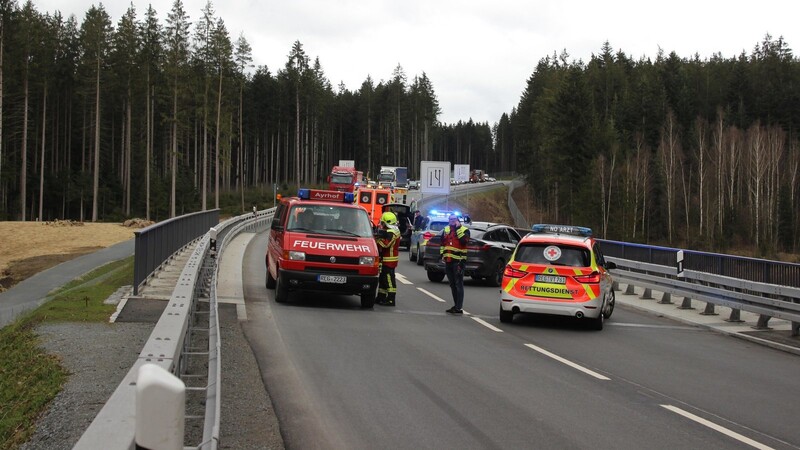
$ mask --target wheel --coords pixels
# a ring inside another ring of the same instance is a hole
[[[367,291],[363,291],[360,295],[361,303],[361,307],[365,309],[369,309],[374,307],[374,305],[376,298],[377,291],[374,289]]]
[[[284,282],[284,277],[279,276],[276,283],[276,287],[275,298],[276,302],[281,303],[285,303],[288,299],[288,293],[289,295],[288,287],[285,281]]]
[[[615,305],[615,295],[613,291],[612,291],[610,297],[605,306],[603,313],[604,318],[606,319],[610,318],[613,313]]]
[[[276,279],[272,277],[269,268],[268,264],[267,263],[266,276],[266,288],[269,289],[275,289],[276,285]]]
[[[409,256],[409,261],[411,261],[413,262],[418,260],[418,256],[412,251],[410,245],[409,246],[408,250]]]
[[[420,248],[418,244],[417,248],[416,257],[416,262],[418,266],[422,266],[424,261],[423,259],[423,255],[420,252]]]
[[[590,325],[591,329],[599,331],[604,329],[604,311],[606,307],[605,301],[601,308],[601,312],[596,319],[591,319]]]
[[[489,286],[496,287],[501,286],[504,272],[505,268],[505,264],[502,260],[498,260],[495,265],[495,268],[493,272],[490,276],[486,278],[486,281]]]
[[[445,275],[444,273],[439,272],[427,271],[427,276],[430,281],[435,282],[440,282],[444,279]]]
[[[500,321],[503,323],[512,323],[513,319],[514,313],[513,311],[505,311],[501,305],[500,309],[499,314]]]

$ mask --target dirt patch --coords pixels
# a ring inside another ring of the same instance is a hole
[[[3,243],[3,250],[0,254],[0,292],[41,271],[77,257],[134,238],[134,230],[117,223],[90,223],[67,221],[55,222],[0,222],[0,233]]]

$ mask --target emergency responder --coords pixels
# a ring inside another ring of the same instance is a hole
[[[457,215],[451,214],[448,218],[448,225],[442,230],[441,237],[441,241],[440,254],[445,265],[446,274],[449,281],[454,302],[454,306],[445,312],[457,315],[463,314],[462,306],[463,308],[464,288],[463,281],[466,258],[467,258],[467,245],[470,239],[470,233],[468,228],[461,224]]]
[[[377,304],[387,306],[395,306],[396,296],[396,283],[395,272],[399,259],[400,232],[396,215],[391,212],[384,212],[381,217],[379,227],[376,233],[376,241],[378,246],[381,259],[381,269],[380,273],[378,295],[376,301]]]

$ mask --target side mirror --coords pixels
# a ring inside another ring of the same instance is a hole
[[[283,231],[284,229],[284,227],[278,222],[273,222],[271,225],[271,229],[277,231]]]

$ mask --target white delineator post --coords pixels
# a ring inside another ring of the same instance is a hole
[[[185,384],[180,379],[156,364],[145,364],[139,370],[136,385],[136,400],[135,443],[137,449],[160,450],[182,450],[184,446]]]

